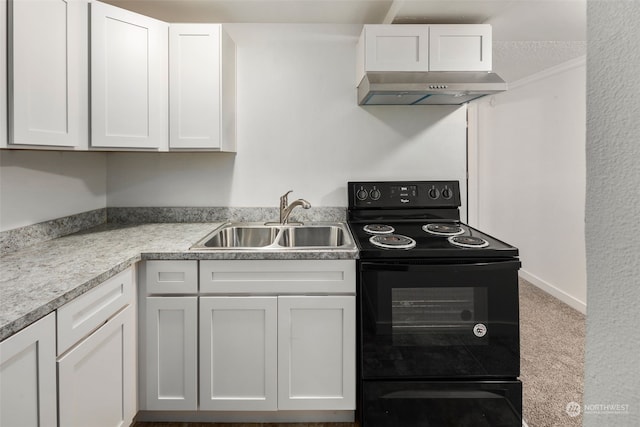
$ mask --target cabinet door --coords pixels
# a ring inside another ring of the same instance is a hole
[[[486,24],[471,25],[467,24],[464,25],[429,25],[429,71],[490,71],[492,67],[492,41],[491,26]]]
[[[125,427],[130,425],[137,411],[135,311],[134,306],[128,306],[58,360],[59,388],[59,407],[60,425],[67,427],[83,427],[87,426],[104,427]]]
[[[427,71],[429,67],[429,31],[427,25],[366,25],[364,31],[365,56],[364,61],[365,71]]]
[[[55,343],[55,314],[52,313],[0,343],[0,425],[4,427],[53,427],[57,426],[56,393]]]
[[[91,10],[91,146],[107,148],[139,148],[166,149],[168,133],[167,116],[168,77],[167,72],[168,36],[168,24],[151,18],[98,2],[92,2]]]
[[[197,410],[197,297],[148,297],[145,302],[146,306],[145,355],[145,360],[141,362],[141,368],[146,370],[146,382],[140,387],[145,387],[146,403],[142,409],[151,410]]]
[[[200,302],[200,410],[231,410],[235,411],[266,410],[277,410],[277,297],[201,297]]]
[[[278,298],[278,408],[282,410],[355,410],[355,296],[292,296]]]
[[[170,148],[220,148],[221,105],[220,101],[221,63],[221,24],[171,24],[169,34],[170,118]]]
[[[88,135],[87,38],[87,0],[33,0],[27,1],[15,0],[10,2],[9,27],[9,56],[10,144],[25,145],[86,148]]]

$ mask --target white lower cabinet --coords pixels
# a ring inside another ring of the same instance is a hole
[[[56,350],[55,333],[55,313],[47,316],[1,342],[0,343],[0,425],[4,427],[55,427],[57,423],[56,398],[56,369],[55,354]]]
[[[140,315],[142,344],[140,351],[141,409],[147,411],[217,411],[221,413],[280,411],[329,411],[354,411],[355,404],[355,260],[314,261],[286,260],[204,260],[197,263],[190,261],[147,261],[140,269],[142,282]],[[158,277],[174,278],[175,286],[158,286]],[[197,267],[199,275],[192,275]]]
[[[280,296],[278,300],[278,408],[282,410],[355,410],[355,296]]]
[[[95,332],[58,360],[59,388],[59,406],[60,426],[71,427],[118,427],[130,425],[137,411],[136,405],[135,344],[135,311],[132,306],[128,306]]]
[[[59,425],[66,427],[115,427],[130,426],[137,411],[137,349],[135,287],[133,269],[127,269],[58,309],[58,405]]]
[[[200,297],[200,410],[278,410],[277,391],[277,311],[278,297]]]
[[[146,297],[145,348],[146,354],[140,367],[146,371],[146,379],[144,385],[146,398],[141,409],[152,410],[197,410],[197,297],[172,297]]]

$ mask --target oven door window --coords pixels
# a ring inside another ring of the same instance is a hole
[[[414,265],[386,267],[374,264],[360,272],[361,359],[363,379],[385,379],[402,378],[413,379],[430,378],[517,377],[519,373],[519,333],[517,265],[495,263],[498,265],[436,266]]]
[[[478,345],[486,345],[489,340],[478,340],[476,335],[468,333],[476,328],[477,335],[481,335],[487,331],[480,326],[487,324],[487,290],[483,287],[426,287],[411,288],[391,287],[390,324],[385,317],[380,324],[376,324],[376,333],[390,334],[394,346],[440,346],[463,345],[473,346]]]

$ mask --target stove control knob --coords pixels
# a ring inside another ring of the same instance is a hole
[[[363,188],[360,188],[356,193],[357,200],[358,199],[362,201],[366,199],[367,199],[368,195],[367,191]]]
[[[452,190],[448,188],[444,188],[442,191],[442,194],[443,198],[447,199],[451,199],[453,194]]]
[[[434,200],[439,198],[440,194],[440,192],[434,187],[432,187],[428,192],[429,197]]]
[[[375,189],[371,190],[369,194],[372,200],[376,200],[380,199],[381,195],[381,194],[380,190],[373,188]]]

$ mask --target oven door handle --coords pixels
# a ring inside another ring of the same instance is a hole
[[[398,262],[388,263],[383,261],[379,262],[360,262],[360,271],[381,271],[404,272],[432,272],[445,270],[464,273],[464,272],[493,271],[518,270],[522,263],[518,260],[503,260],[501,261],[478,261],[455,263],[457,262],[441,262],[435,261],[431,264],[418,264]]]

